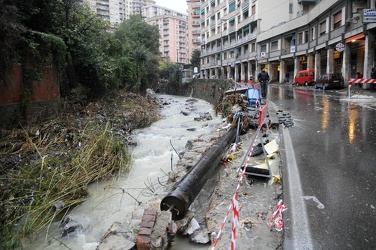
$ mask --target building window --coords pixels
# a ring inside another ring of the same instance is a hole
[[[298,44],[303,44],[303,32],[299,32],[298,35],[298,43],[296,44],[300,45]]]
[[[266,49],[266,44],[262,45],[261,46],[261,52],[267,52]]]
[[[253,5],[252,8],[252,15],[256,14],[256,5]]]
[[[229,13],[233,12],[234,10],[235,12],[235,0],[234,2],[229,4]]]
[[[275,51],[278,50],[278,41],[272,41],[271,44],[271,51]]]
[[[252,43],[251,46],[251,52],[255,52],[256,50],[256,43]]]
[[[244,11],[243,12],[243,17],[244,19],[248,18],[249,13],[248,9]]]
[[[320,36],[324,35],[325,33],[326,35],[326,20],[320,23]]]
[[[339,28],[342,24],[342,10],[339,11],[333,15],[333,29],[335,29]]]
[[[315,32],[315,27],[312,27],[311,30],[311,41],[315,40],[316,39]]]
[[[289,5],[289,14],[292,14],[293,12],[293,5],[291,2]]]
[[[309,30],[305,31],[304,32],[304,43],[307,43],[308,41],[309,34],[308,31]]]

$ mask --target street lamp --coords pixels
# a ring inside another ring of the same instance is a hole
[[[220,71],[221,77],[220,77],[222,81],[224,79],[223,62],[223,34],[222,36],[223,32],[223,28],[222,25],[223,21],[227,21],[227,19],[225,19],[221,18],[220,21],[221,36],[220,40],[221,38],[221,43],[220,60]]]

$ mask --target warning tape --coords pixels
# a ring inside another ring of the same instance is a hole
[[[359,83],[376,83],[376,79],[362,79],[364,78],[359,79],[355,78],[349,78],[348,83],[348,84]]]
[[[239,208],[238,195],[236,194],[233,198],[232,200],[233,214],[232,228],[231,243],[231,250],[235,250],[236,248],[236,230],[239,220]]]
[[[237,194],[245,174],[246,170],[251,158],[251,156],[256,145],[257,145],[256,140],[261,130],[262,126],[266,121],[266,117],[260,127],[259,125],[256,132],[254,140],[250,149],[247,156],[247,160],[246,161],[242,172],[238,181],[238,183],[232,199],[223,221],[220,228],[217,236],[213,244],[212,250],[215,250],[215,246],[216,247],[221,235],[222,234],[225,223],[232,208],[234,211],[234,219],[233,218],[232,229],[231,246],[231,250],[235,250],[236,234],[236,222],[234,222],[235,219],[239,221],[239,217],[238,208],[236,207],[234,208],[235,203],[234,200],[236,200],[236,204],[238,204],[238,198]],[[235,212],[236,209],[237,212]]]
[[[274,224],[274,226],[277,231],[281,231],[283,228],[283,216],[282,214],[288,207],[282,203],[282,200],[280,200],[277,205],[275,210],[269,219],[268,224],[267,222],[268,227],[272,227]]]

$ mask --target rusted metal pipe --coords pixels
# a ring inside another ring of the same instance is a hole
[[[159,208],[163,211],[171,210],[173,220],[179,220],[183,218],[188,211],[189,206],[191,205],[209,178],[214,175],[220,165],[219,162],[226,154],[230,144],[234,142],[236,135],[236,127],[232,127],[228,132],[218,139],[218,140],[206,153],[174,187],[172,191],[166,196],[162,200]]]

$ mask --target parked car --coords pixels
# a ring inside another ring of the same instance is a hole
[[[299,85],[306,85],[304,86],[312,85],[314,82],[314,78],[315,70],[313,69],[306,69],[308,70],[303,70],[298,72],[296,76],[294,78],[294,84]]]
[[[316,89],[319,88],[323,89],[323,90],[331,88],[343,88],[344,86],[344,79],[340,74],[336,73],[332,74],[322,74],[315,83],[314,85]]]

